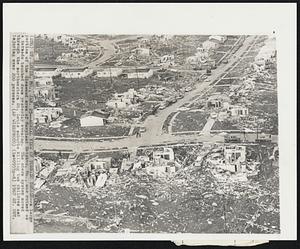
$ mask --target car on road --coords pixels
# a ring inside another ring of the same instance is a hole
[[[205,79],[204,82],[209,82],[211,80],[209,79]]]
[[[185,88],[185,91],[187,92],[192,91],[192,87],[189,87]]]

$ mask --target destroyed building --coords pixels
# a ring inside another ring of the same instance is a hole
[[[42,107],[38,108],[35,108],[34,111],[34,123],[47,123],[52,121],[58,118],[62,113],[62,108],[54,107]]]
[[[174,159],[174,152],[172,148],[163,148],[163,150],[155,151],[153,153],[153,157],[154,161],[159,161],[160,159],[164,159],[170,161],[174,161],[175,157]]]
[[[229,105],[227,109],[231,116],[234,117],[244,117],[248,116],[249,112],[248,108],[246,107],[239,106],[233,105]]]
[[[218,169],[227,171],[232,173],[236,173],[245,172],[246,170],[246,148],[245,146],[237,145],[227,145],[223,147],[218,151],[210,154],[207,160],[208,163],[214,167],[214,169]]]
[[[115,93],[113,98],[111,100],[107,101],[106,105],[109,107],[119,109],[124,109],[130,107],[135,101],[137,96],[137,92],[133,89],[129,89],[127,92],[121,93]]]
[[[210,96],[207,101],[207,107],[210,108],[226,108],[228,107],[230,102],[230,98],[227,96],[223,94],[216,94],[211,96]]]
[[[110,157],[104,158],[100,158],[96,157],[91,159],[87,162],[84,165],[85,169],[89,170],[87,171],[97,170],[101,170],[108,171],[110,169],[111,165],[112,158]]]

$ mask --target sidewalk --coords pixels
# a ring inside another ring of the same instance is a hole
[[[202,130],[202,133],[205,134],[210,134],[211,129],[213,126],[215,122],[215,120],[211,118],[209,118],[206,123]]]

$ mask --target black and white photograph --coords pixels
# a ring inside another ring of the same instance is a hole
[[[279,28],[261,29],[246,25],[239,31],[216,27],[223,22],[210,19],[205,28],[190,20],[184,33],[180,25],[169,31],[157,27],[148,28],[149,19],[141,17],[141,4],[129,10],[129,5],[106,13],[115,13],[116,20],[124,20],[124,24],[111,23],[119,29],[109,29],[110,23],[91,21],[87,14],[105,13],[101,7],[88,11],[87,5],[82,10],[82,17],[78,20],[69,13],[64,18],[67,24],[72,19],[75,25],[67,30],[46,23],[44,29],[25,28],[11,28],[6,30],[9,106],[8,149],[9,165],[7,169],[9,217],[10,234],[63,235],[97,234],[110,236],[119,235],[178,235],[178,240],[197,237],[180,237],[180,235],[209,235],[220,241],[228,235],[230,239],[237,235],[262,240],[287,236],[287,204],[291,204],[291,216],[294,211],[293,200],[295,179],[290,178],[296,168],[289,136],[294,133],[293,122],[285,118],[294,110],[283,106],[284,100],[293,103],[293,96],[284,93],[293,87],[294,82],[282,79],[287,65],[284,61],[283,36]],[[140,29],[126,24],[128,12],[141,20]],[[157,11],[158,23],[164,25],[159,14],[163,11],[154,5],[144,10]],[[57,24],[61,18],[62,11],[52,17]],[[80,12],[79,5],[74,4],[70,10]],[[42,11],[35,20],[43,18]],[[49,15],[44,14],[49,23]]]
[[[34,38],[34,158],[35,176],[34,211],[35,232],[153,232],[224,233],[280,233],[280,224],[278,164],[279,154],[277,137],[278,131],[276,36],[230,35],[114,35],[96,35],[36,34]]]

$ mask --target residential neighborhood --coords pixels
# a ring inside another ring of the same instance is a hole
[[[279,175],[277,76],[277,61],[276,38],[268,35],[237,35],[223,34],[201,35],[101,35],[37,34],[35,38],[34,85],[34,108],[35,228],[36,232],[53,232],[76,227],[76,232],[212,233],[241,233],[272,234],[280,232],[279,209]]]

